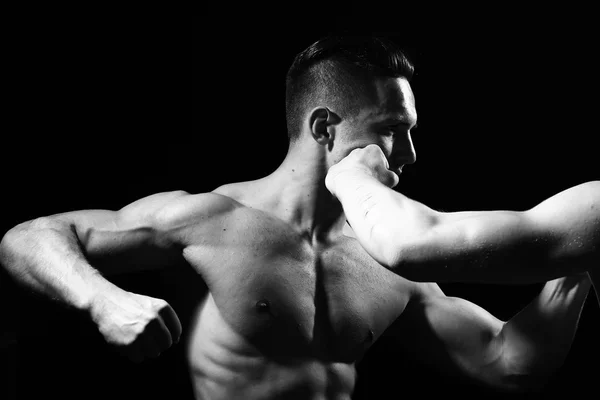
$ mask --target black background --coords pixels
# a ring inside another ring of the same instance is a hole
[[[293,56],[328,31],[383,32],[400,44],[418,68],[413,84],[420,124],[413,137],[419,161],[405,169],[398,190],[435,208],[446,210],[524,209],[565,188],[600,177],[597,151],[598,65],[589,9],[556,9],[507,11],[494,8],[433,10],[417,16],[399,6],[376,9],[309,3],[294,11],[278,8],[213,6],[190,18],[90,16],[73,19],[61,14],[46,18],[18,18],[13,23],[5,56],[8,101],[2,147],[3,232],[17,223],[41,215],[86,208],[117,209],[141,197],[165,190],[208,191],[223,183],[257,178],[276,169],[287,151],[284,108],[284,78]],[[16,386],[22,399],[42,394],[76,398],[126,398],[176,398],[172,393],[186,394],[187,386],[177,350],[138,367],[130,364],[108,351],[91,325],[77,315],[24,294],[1,274],[2,314],[2,389],[11,394]],[[356,398],[383,398],[384,389],[398,393],[480,395],[476,388],[459,387],[394,350],[390,343],[377,343],[360,368]],[[583,310],[580,326],[567,362],[542,395],[592,391],[598,372],[600,310],[592,292]],[[522,286],[442,284],[445,293],[470,299],[502,319],[508,319],[538,293],[542,284]],[[174,290],[161,288],[161,277],[146,273],[138,278],[123,277],[123,283],[143,292],[174,296]]]

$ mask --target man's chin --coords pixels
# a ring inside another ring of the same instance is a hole
[[[399,177],[401,176],[402,172],[402,167],[400,168],[390,168],[389,170],[395,174]]]

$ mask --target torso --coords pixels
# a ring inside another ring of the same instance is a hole
[[[224,197],[232,205],[226,211],[190,227],[186,233],[188,244],[184,250],[184,256],[208,286],[208,293],[196,310],[189,335],[187,354],[197,398],[216,399],[350,399],[355,381],[355,364],[382,333],[403,311],[414,289],[414,285],[383,268],[365,253],[355,239],[341,235],[334,240],[316,245],[309,243],[287,223],[270,213]]]

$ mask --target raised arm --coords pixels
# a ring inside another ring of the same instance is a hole
[[[189,210],[208,209],[213,201],[212,194],[191,196],[182,191],[156,194],[139,200],[117,211],[99,210],[77,211],[43,217],[17,225],[5,234],[0,244],[0,262],[17,283],[46,297],[88,314],[97,325],[107,342],[122,350],[134,361],[156,356],[179,338],[181,327],[178,319],[171,307],[163,300],[132,293],[122,290],[104,278],[103,274],[125,272],[169,266],[181,253],[181,243],[175,234]],[[193,198],[194,207],[188,206],[189,198]]]
[[[356,150],[337,165],[331,168],[327,178],[328,187],[343,205],[345,213],[361,245],[381,264],[409,279],[419,281],[501,283],[523,283],[542,282],[562,276],[600,267],[600,181],[591,181],[572,187],[545,200],[532,209],[524,211],[478,211],[445,213],[436,211],[391,189],[381,182],[394,182],[386,176],[393,173],[386,168],[384,156],[376,145]]]
[[[441,369],[444,374],[461,378],[467,377],[469,381],[491,388],[509,392],[528,392],[541,390],[552,376],[563,364],[572,344],[580,316],[590,285],[589,279],[584,273],[575,276],[565,277],[548,282],[534,300],[507,322],[499,320],[480,307],[464,299],[445,296],[436,284],[423,284],[423,292],[408,304],[405,311],[387,334],[395,336],[399,344],[425,362]]]

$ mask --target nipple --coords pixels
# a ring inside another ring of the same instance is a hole
[[[367,332],[367,337],[366,341],[368,342],[372,342],[374,338],[374,334],[372,330],[369,329],[368,334]]]
[[[260,313],[269,313],[270,315],[270,304],[268,300],[263,299],[258,301],[255,306],[257,311]]]

